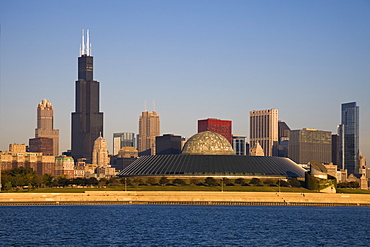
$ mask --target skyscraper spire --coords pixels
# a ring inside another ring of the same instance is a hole
[[[86,29],[86,43],[85,40],[85,33],[83,28],[82,30],[82,39],[80,56],[84,55],[89,56],[91,56],[91,45],[90,40],[89,29]]]

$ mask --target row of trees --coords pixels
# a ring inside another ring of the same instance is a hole
[[[2,171],[1,181],[3,190],[10,190],[13,188],[21,188],[25,186],[29,188],[44,187],[57,187],[80,186],[96,186],[100,187],[107,186],[132,186],[136,187],[141,186],[184,186],[188,185],[193,186],[261,186],[301,187],[301,183],[296,179],[292,179],[287,181],[275,179],[266,179],[262,180],[257,178],[249,179],[237,178],[239,179],[218,178],[208,177],[204,179],[197,178],[187,179],[182,179],[178,178],[170,179],[166,177],[156,178],[158,177],[146,177],[124,178],[103,178],[99,180],[95,178],[69,178],[65,175],[54,177],[50,174],[46,174],[42,176],[38,176],[36,172],[34,172],[32,168],[19,167],[10,170]]]

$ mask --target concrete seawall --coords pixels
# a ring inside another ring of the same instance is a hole
[[[126,192],[122,191],[87,191],[84,193],[0,193],[0,205],[76,205],[123,204],[169,204],[180,205],[184,204],[189,205],[294,205],[317,206],[370,206],[370,194],[334,194],[312,193],[287,193],[265,192],[206,192],[174,191],[130,191]]]

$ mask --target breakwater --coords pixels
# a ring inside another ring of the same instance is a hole
[[[93,205],[116,204],[133,204],[154,205],[158,204],[169,205],[269,205],[274,206],[278,205],[293,206],[363,206],[370,207],[370,194],[335,194],[313,193],[295,193],[257,192],[220,192],[176,191],[87,191],[83,193],[0,193],[0,206],[11,205]]]

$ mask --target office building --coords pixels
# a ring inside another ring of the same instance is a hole
[[[43,155],[50,155],[55,156],[59,155],[59,130],[54,128],[54,109],[52,105],[48,100],[44,99],[38,104],[37,111],[37,127],[35,130],[35,140],[30,141],[30,152],[41,152],[38,150],[43,150],[47,152]],[[43,138],[52,138],[52,147],[50,147],[50,142]],[[52,148],[52,152],[50,154],[50,148]],[[37,139],[41,137],[43,139]]]
[[[138,157],[138,150],[133,147],[122,147],[121,151],[120,149],[118,153],[118,154],[112,157],[111,160],[111,164],[115,169],[120,171],[122,170],[137,159]]]
[[[39,137],[37,138],[29,139],[29,152],[40,152],[44,155],[47,155],[54,156],[53,153],[53,139],[51,138],[43,137]]]
[[[288,148],[290,133],[290,129],[286,123],[282,121],[279,120],[278,123],[278,139],[279,143],[278,150],[278,156],[281,157],[288,157]]]
[[[231,145],[232,143],[232,121],[228,120],[224,120],[213,118],[207,118],[209,119],[198,120],[198,133],[205,131],[211,131],[220,134],[226,138],[229,142]]]
[[[172,134],[165,134],[162,136],[157,136],[156,139],[156,153],[157,155],[166,154],[180,154],[181,152],[182,144],[182,140],[181,136],[177,136]]]
[[[119,151],[122,147],[135,147],[135,134],[130,132],[123,132],[121,133],[113,133],[113,155],[117,155]]]
[[[74,161],[72,157],[62,156],[57,156],[59,157],[55,157],[55,176],[66,175],[69,177],[67,178],[74,178]]]
[[[160,117],[155,110],[152,112],[144,111],[140,117],[139,115],[139,129],[138,146],[139,156],[146,155],[154,155],[156,154],[155,143],[155,138],[160,135]]]
[[[278,109],[268,109],[265,110],[250,111],[250,149],[255,149],[258,142],[260,144],[264,152],[265,156],[278,156]]]
[[[103,113],[99,111],[99,101],[100,97],[99,92],[99,82],[94,80],[93,79],[93,58],[91,55],[91,45],[89,41],[89,33],[87,29],[87,40],[85,44],[84,37],[84,31],[82,37],[81,54],[78,60],[78,80],[76,81],[75,96],[75,112],[72,113],[71,154],[75,161],[81,158],[86,158],[87,163],[90,163],[92,159],[91,155],[93,150],[94,141],[101,135],[103,136]]]
[[[332,162],[333,164],[338,166],[340,163],[340,142],[339,135],[337,134],[332,134]]]
[[[299,164],[306,164],[311,161],[316,161],[322,163],[330,163],[332,158],[332,133],[329,131],[325,131],[314,129],[305,128],[301,130],[290,130],[289,151],[289,158]]]
[[[2,170],[8,170],[21,167],[32,168],[37,174],[41,176],[45,174],[49,174],[53,176],[55,175],[55,156],[48,156],[41,154],[43,153],[38,153],[26,152],[26,144],[9,144],[9,151],[0,152],[0,165]]]
[[[107,148],[107,144],[105,139],[101,136],[99,136],[94,142],[93,150],[92,155],[92,164],[95,164],[99,166],[97,167],[105,167],[109,165],[109,160]]]
[[[233,135],[232,138],[232,146],[234,150],[236,155],[246,155],[246,138],[245,136],[237,135]]]
[[[360,166],[358,161],[359,151],[359,106],[356,105],[356,102],[352,102],[348,103],[341,104],[341,123],[339,127],[340,149],[340,168],[348,170],[348,174],[358,174]]]

